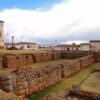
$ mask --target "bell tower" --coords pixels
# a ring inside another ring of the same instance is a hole
[[[0,49],[4,49],[4,22],[2,21],[0,21]]]

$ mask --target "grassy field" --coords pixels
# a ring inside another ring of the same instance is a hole
[[[13,54],[17,55],[24,54],[35,54],[48,52],[49,51],[36,50],[0,50],[0,54],[1,53]]]
[[[81,83],[81,88],[84,90],[91,91],[95,92],[100,93],[100,72],[97,72],[93,74],[82,84]]]
[[[35,93],[34,96],[30,97],[29,100],[43,100],[43,97],[53,92],[58,92],[63,89],[66,88],[71,88],[72,86],[72,84],[79,84],[90,76],[91,74],[92,69],[98,65],[94,64],[92,65],[91,65],[79,72],[74,74],[69,78],[64,80],[63,81],[56,84],[50,87],[45,89],[42,91],[38,93]]]
[[[51,66],[63,63],[64,63],[72,60],[69,59],[59,59],[55,60],[52,60],[47,62],[35,63],[31,65],[27,65],[26,67],[39,68],[40,67]]]

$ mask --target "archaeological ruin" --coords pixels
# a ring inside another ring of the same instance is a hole
[[[6,92],[11,93],[12,93],[18,96],[25,97],[30,96],[37,92],[41,91],[46,88],[51,86],[64,79],[69,77],[79,71],[96,62],[99,62],[100,60],[100,52],[96,52],[78,51],[54,51],[56,52],[51,52],[39,54],[23,54],[18,56],[13,54],[0,54],[0,70],[1,68],[0,75],[0,89],[1,89]],[[57,59],[72,59],[71,61],[67,62],[52,66],[46,66],[38,68],[27,67],[23,67],[23,66],[37,63],[41,62],[45,62],[55,60]],[[69,89],[71,90],[68,92],[64,92],[66,96],[67,95],[73,95],[83,97],[85,97],[87,93],[88,95],[91,100],[100,100],[100,99],[91,99],[91,95],[94,98],[100,98],[100,94],[96,94],[92,95],[93,93],[92,93],[85,91]],[[49,99],[51,98],[49,94],[49,98],[48,96],[43,99],[46,100],[68,100],[66,99],[53,99],[55,98]],[[64,94],[60,94],[63,96],[64,96]],[[11,70],[6,70],[6,69],[10,69]],[[63,90],[66,91],[68,90]]]

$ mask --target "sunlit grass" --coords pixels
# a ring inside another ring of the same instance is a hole
[[[61,64],[72,60],[70,59],[56,59],[58,60],[53,60],[45,62],[36,63],[29,65],[25,66],[28,67],[37,68],[41,67],[50,66]]]
[[[81,85],[82,90],[83,89],[84,90],[96,92],[100,93],[100,72],[97,72],[93,74]]]
[[[0,54],[1,53],[13,54],[17,55],[26,54],[32,54],[45,53],[49,51],[36,50],[0,50]]]

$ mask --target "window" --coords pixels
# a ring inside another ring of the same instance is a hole
[[[78,48],[75,49],[78,50]]]
[[[66,49],[69,51],[69,48]]]
[[[27,47],[28,48],[30,48],[29,44]]]

